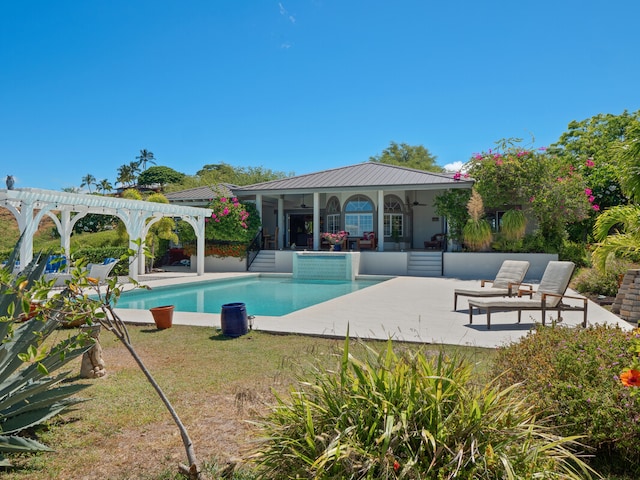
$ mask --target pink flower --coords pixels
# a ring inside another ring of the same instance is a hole
[[[592,195],[591,194],[588,198],[588,200],[590,203],[594,203],[593,202],[595,199],[596,198]]]
[[[225,207],[222,213],[223,216],[229,215],[230,211],[228,207]]]
[[[480,160],[484,157],[481,154],[477,153],[475,154],[474,155],[474,159],[479,160]]]
[[[530,203],[533,203],[535,200],[535,196],[531,196],[529,200]]]
[[[587,187],[584,191],[587,196],[588,194],[588,196],[592,194],[592,189],[588,188]]]
[[[503,163],[503,160],[499,159],[497,160],[496,160],[495,164],[497,165],[495,166],[499,166],[503,165],[504,161]]]
[[[457,181],[461,179],[461,172],[457,172],[453,175],[453,179]]]
[[[597,211],[601,210],[600,209],[599,205],[595,204],[592,205],[593,210]]]
[[[227,198],[225,197],[221,197],[220,200],[221,203],[225,203],[227,202]]]
[[[588,158],[585,163],[586,166],[589,167],[594,167],[595,164],[593,160],[594,159]]]
[[[469,178],[470,175],[467,173],[465,173],[464,176],[464,178]]]

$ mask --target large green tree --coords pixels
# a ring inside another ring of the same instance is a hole
[[[549,147],[548,153],[555,155],[564,162],[571,164],[575,168],[580,168],[587,163],[593,167],[584,172],[585,180],[595,198],[594,202],[604,209],[617,205],[626,204],[628,199],[621,187],[622,157],[619,147],[631,134],[630,129],[640,121],[640,110],[630,113],[625,110],[621,115],[608,114],[599,114],[581,121],[573,121],[569,123],[567,131],[561,135],[560,139]]]
[[[184,179],[185,174],[177,171],[169,167],[163,166],[153,166],[140,173],[138,177],[138,184],[147,186],[156,185],[160,185],[162,191],[167,184],[178,183]]]
[[[389,147],[384,150],[380,155],[370,157],[369,161],[401,166],[405,167],[434,172],[442,172],[445,170],[436,164],[436,157],[429,152],[423,145],[413,146],[403,143],[399,144],[392,141]]]

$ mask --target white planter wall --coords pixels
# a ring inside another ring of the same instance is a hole
[[[493,279],[504,260],[526,260],[530,262],[530,266],[524,281],[539,281],[549,261],[554,261],[558,260],[557,254],[534,254],[520,253],[466,252],[445,252],[443,260],[443,277],[465,279]]]
[[[213,256],[205,256],[204,272],[242,272],[246,271],[246,258],[240,259],[236,257],[223,257],[221,258]],[[192,255],[191,258],[191,270],[195,271],[197,263],[196,256]]]

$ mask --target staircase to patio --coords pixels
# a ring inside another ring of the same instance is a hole
[[[441,277],[443,272],[442,263],[443,256],[441,251],[411,251],[408,257],[407,272],[407,276],[433,277]]]
[[[276,272],[276,263],[275,259],[276,251],[274,250],[261,250],[257,256],[251,264],[249,268],[249,272]]]

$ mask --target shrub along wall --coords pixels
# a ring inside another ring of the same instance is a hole
[[[72,253],[72,258],[77,259],[82,258],[86,259],[88,263],[102,263],[105,258],[119,258],[126,254],[129,249],[126,247],[98,247],[96,248],[82,248],[77,250]],[[114,267],[112,275],[129,275],[129,267],[127,263],[121,261]]]

